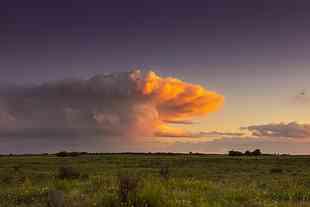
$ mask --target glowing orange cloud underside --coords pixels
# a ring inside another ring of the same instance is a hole
[[[173,134],[180,136],[187,134],[184,130],[173,128],[164,123],[163,120],[174,121],[188,120],[193,118],[206,116],[208,113],[216,111],[223,105],[224,97],[214,92],[208,90],[202,86],[188,83],[174,78],[162,78],[153,72],[149,72],[146,76],[140,90],[143,96],[150,97],[153,103],[158,110],[159,118],[157,122],[157,133],[162,134]]]

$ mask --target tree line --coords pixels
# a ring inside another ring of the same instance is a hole
[[[246,150],[248,151],[245,151],[244,153],[240,151],[236,151],[232,150],[228,152],[228,155],[231,156],[258,156],[262,155],[262,154],[260,149],[257,149],[253,151]]]

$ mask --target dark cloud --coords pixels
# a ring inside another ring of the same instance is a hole
[[[248,130],[252,133],[253,136],[260,137],[267,137],[288,138],[310,138],[310,124],[300,124],[296,122],[292,122],[285,124],[286,123],[272,124],[258,125],[254,125],[246,127],[242,127],[241,129]]]
[[[0,137],[0,154],[7,154],[12,153],[16,154],[35,153],[51,153],[58,152],[63,150],[72,151],[104,152],[115,152],[138,151],[142,151],[143,145],[138,143],[134,143],[130,142],[130,139],[123,139],[123,137],[113,136],[92,136],[88,135],[87,137],[79,136],[70,136],[72,135],[66,137],[62,136],[56,136],[44,138],[43,136],[39,137],[27,137],[26,139],[22,137],[8,137],[6,138]]]
[[[22,87],[15,87],[10,90],[2,90],[0,97],[0,120],[1,136],[18,136],[22,137],[37,136],[47,137],[54,136],[69,136],[67,135],[82,136],[93,135],[102,132],[112,131],[120,134],[127,130],[139,117],[135,112],[136,108],[143,108],[144,101],[138,102],[135,92],[135,72],[108,75],[96,76],[88,80],[66,80],[46,83],[38,86]]]
[[[54,137],[65,138],[79,137],[83,138],[91,136],[109,135],[110,136],[119,135],[117,134],[113,134],[113,130],[109,131],[98,128],[55,128],[49,127],[51,128],[31,128],[5,129],[1,129],[0,133],[0,137],[13,138],[19,137],[22,138],[56,138]]]
[[[48,82],[40,85],[24,86],[2,86],[0,90],[0,137],[40,137],[44,138],[57,137],[82,137],[106,135],[111,136],[123,136],[128,138],[138,136],[150,136],[165,133],[180,135],[181,131],[185,136],[187,132],[167,125],[172,123],[177,124],[191,123],[191,119],[196,116],[204,116],[210,112],[215,111],[220,107],[223,101],[223,97],[198,85],[187,83],[174,78],[163,78],[152,72],[141,73],[138,69],[134,71],[95,76],[87,80],[67,80]],[[183,118],[189,121],[185,122]]]

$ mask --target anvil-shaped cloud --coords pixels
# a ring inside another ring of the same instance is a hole
[[[163,135],[172,136],[188,136],[189,133],[179,128],[172,128],[168,123],[189,123],[192,118],[204,116],[220,108],[223,102],[223,96],[208,90],[202,86],[188,83],[171,77],[164,78],[151,71],[143,73],[138,70],[128,72],[94,76],[87,80],[62,80],[29,87],[10,87],[0,90],[0,137],[49,137],[53,136],[62,137],[96,135],[113,135],[130,137]]]

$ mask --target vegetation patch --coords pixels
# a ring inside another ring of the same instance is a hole
[[[129,154],[90,154],[73,158],[53,155],[21,156],[0,156],[0,207],[45,207],[53,201],[61,203],[66,207],[292,207],[308,207],[310,202],[310,190],[309,186],[310,174],[310,157],[304,156],[270,156],[260,155],[259,159],[255,156],[246,156],[234,157],[221,155],[183,154]],[[62,193],[58,197],[51,194],[53,191]]]

